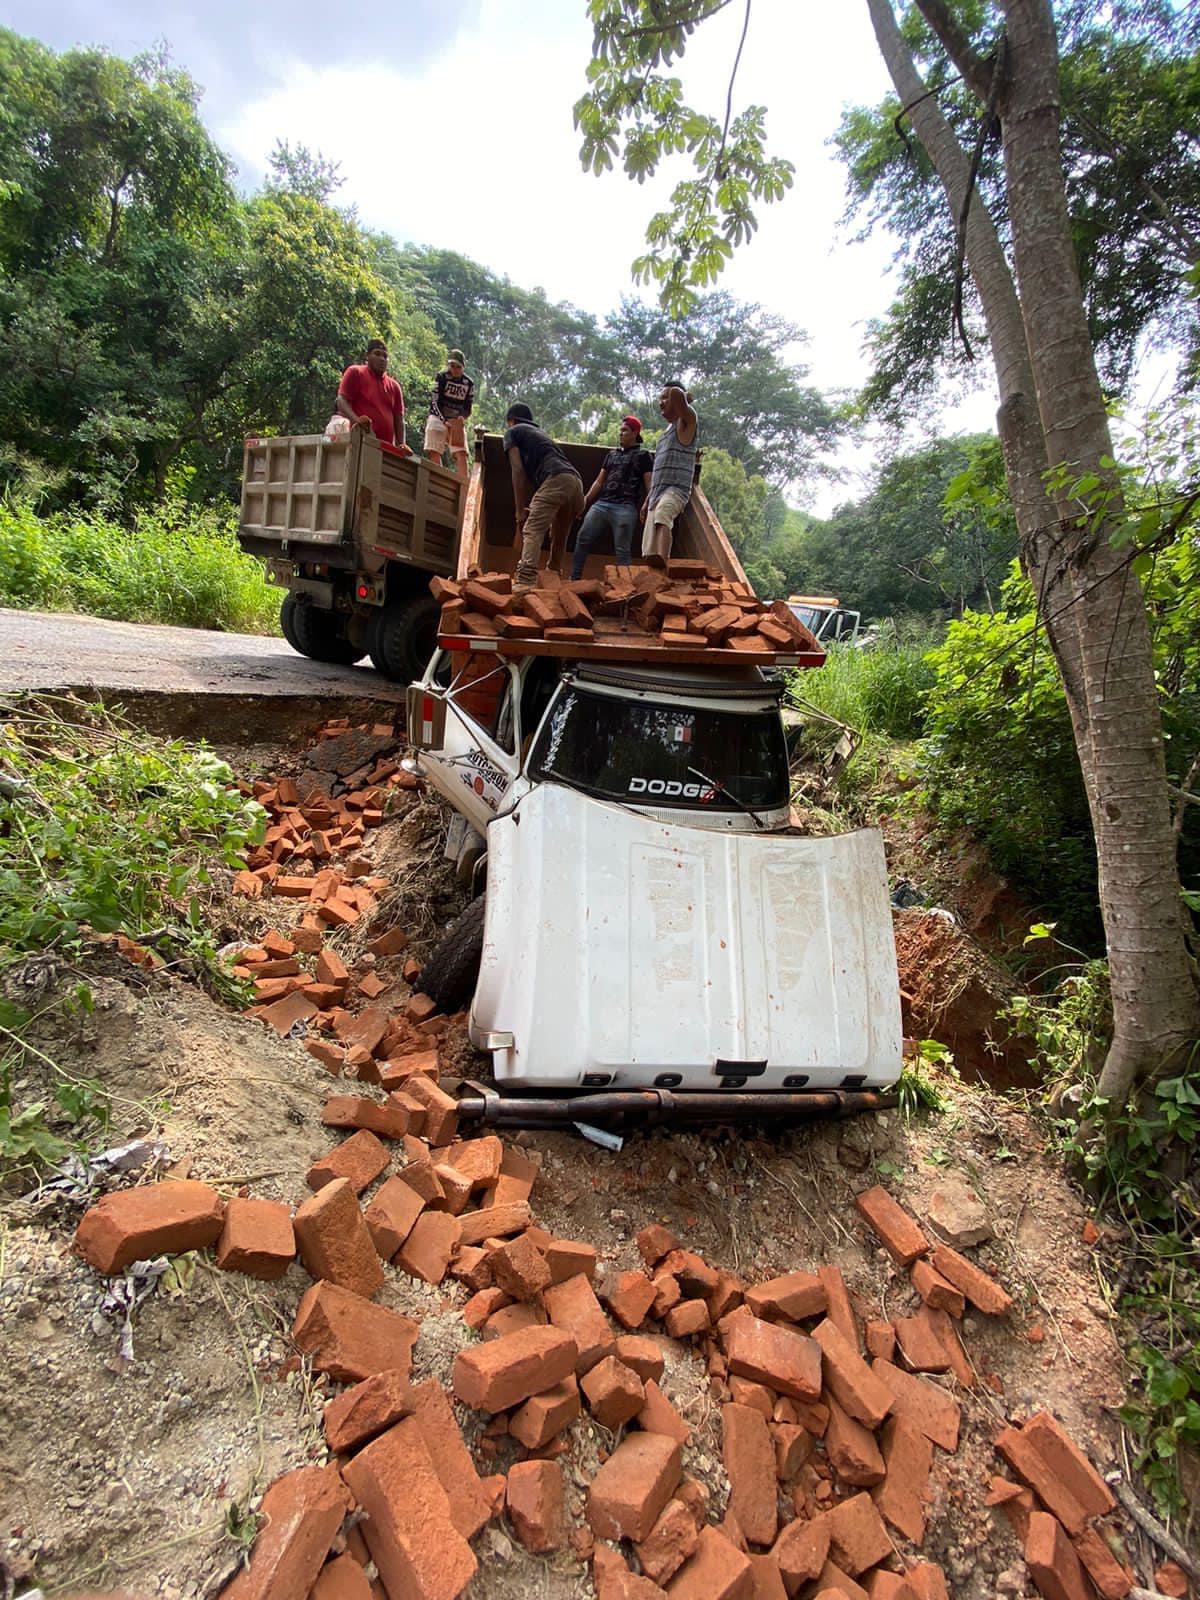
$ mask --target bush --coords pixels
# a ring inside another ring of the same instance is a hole
[[[935,678],[927,661],[923,642],[889,637],[870,648],[833,646],[822,668],[797,674],[791,682],[795,693],[829,715],[863,733],[883,734],[897,740],[912,740],[922,732],[925,720],[925,697]]]
[[[95,513],[59,513],[43,518],[23,504],[0,504],[0,604],[26,609],[70,610],[121,620],[262,633],[278,633],[278,595],[266,584],[260,563],[242,553],[236,543],[234,513],[171,502],[138,513],[129,527]]]

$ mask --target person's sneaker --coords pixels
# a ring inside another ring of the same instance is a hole
[[[530,594],[536,590],[536,583],[524,583],[518,582],[513,584],[511,594],[515,597],[519,597]]]

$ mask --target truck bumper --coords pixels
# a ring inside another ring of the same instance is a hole
[[[657,1088],[556,1096],[505,1094],[485,1085],[466,1080],[461,1086],[458,1100],[459,1124],[514,1128],[567,1128],[581,1124],[630,1129],[660,1125],[691,1125],[705,1123],[795,1123],[827,1118],[840,1119],[862,1112],[884,1110],[896,1104],[895,1094],[864,1090],[826,1090],[799,1092],[761,1091],[700,1091],[674,1092]]]

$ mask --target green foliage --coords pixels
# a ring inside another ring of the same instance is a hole
[[[916,1054],[906,1060],[896,1087],[900,1110],[907,1121],[920,1111],[926,1110],[941,1114],[952,1104],[950,1094],[937,1081],[938,1076],[946,1076],[952,1081],[958,1080],[952,1052],[937,1040],[923,1040],[918,1042]]]
[[[97,513],[57,513],[41,518],[27,505],[0,502],[0,604],[18,608],[69,610],[127,621],[156,622],[243,632],[278,632],[278,592],[266,586],[261,565],[238,550],[232,513],[194,508],[176,499],[136,513],[130,526],[123,526]]]
[[[860,732],[886,735],[893,740],[912,740],[920,735],[926,723],[926,699],[934,683],[934,672],[926,652],[929,640],[905,640],[888,633],[873,647],[861,649],[847,645],[831,647],[821,668],[792,675],[792,690],[820,710]]]

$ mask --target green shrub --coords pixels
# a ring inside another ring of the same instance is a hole
[[[910,740],[921,734],[925,717],[925,697],[934,680],[933,670],[926,662],[924,644],[915,640],[905,641],[886,637],[873,647],[833,646],[822,668],[796,674],[791,682],[795,694],[861,733],[883,734],[898,740]]]
[[[237,548],[234,513],[171,501],[138,513],[129,527],[95,513],[58,513],[42,519],[24,504],[0,503],[0,605],[74,611],[121,620],[264,633],[277,633],[278,595],[265,582],[261,565]]]

